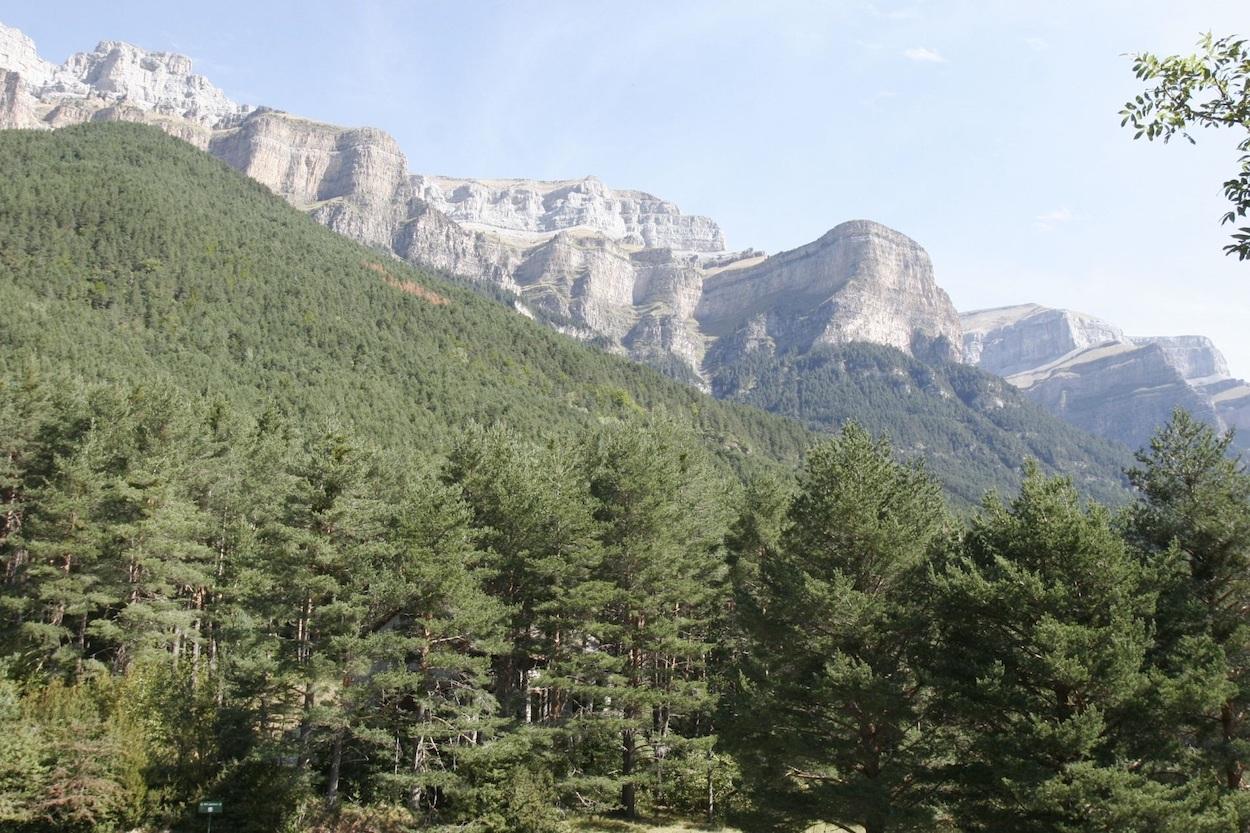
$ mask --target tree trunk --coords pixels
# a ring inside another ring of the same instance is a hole
[[[706,783],[707,791],[706,796],[707,800],[706,809],[707,815],[706,820],[709,827],[715,826],[715,804],[714,781],[714,759],[712,751],[709,749],[707,753],[707,776]]]
[[[1223,739],[1226,746],[1230,746],[1236,742],[1236,723],[1233,711],[1233,704],[1225,702],[1221,709],[1221,723]],[[1231,791],[1240,791],[1244,768],[1236,757],[1230,757],[1226,764],[1225,770],[1226,784],[1227,789]]]
[[[622,732],[623,751],[622,762],[622,773],[624,780],[621,787],[621,804],[623,814],[628,818],[636,818],[636,786],[632,778],[635,768],[635,733],[633,729],[627,729]]]
[[[310,680],[305,685],[303,696],[303,709],[299,731],[300,747],[299,765],[301,769],[305,769],[309,766],[311,759],[311,736],[312,732],[311,713],[315,705],[315,693],[313,684]]]
[[[327,781],[326,802],[329,807],[337,803],[338,798],[341,764],[345,730],[341,728],[336,731],[332,747],[330,768]]]

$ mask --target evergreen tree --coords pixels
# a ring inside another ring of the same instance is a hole
[[[1182,767],[1198,784],[1219,784],[1223,801],[1235,804],[1241,830],[1250,829],[1250,800],[1246,796],[1245,777],[1250,755],[1250,620],[1250,475],[1240,461],[1230,456],[1231,435],[1221,436],[1180,410],[1138,456],[1139,466],[1128,473],[1141,497],[1130,513],[1130,535],[1144,550],[1159,588],[1156,644],[1151,653],[1155,711],[1150,736],[1162,740],[1162,749],[1155,749],[1169,768]]]
[[[595,595],[588,587],[599,567],[600,556],[589,493],[572,460],[558,450],[542,449],[523,443],[505,429],[474,429],[466,433],[451,455],[444,477],[457,486],[471,509],[479,543],[486,552],[487,591],[508,610],[507,651],[495,659],[495,691],[503,716],[529,724],[562,719],[569,695],[558,681],[578,674],[576,668],[584,654],[582,642]]]
[[[872,833],[925,828],[933,818],[924,776],[938,755],[929,707],[931,695],[909,657],[910,644],[925,632],[916,597],[933,542],[941,535],[946,519],[938,488],[921,467],[895,462],[891,448],[852,423],[838,437],[810,451],[780,539],[770,547],[765,536],[757,588],[746,575],[744,621],[752,640],[742,662],[744,679],[734,703],[732,743],[747,774],[757,815],[750,823],[762,829],[801,829],[819,820]]]
[[[619,786],[619,806],[626,817],[638,814],[639,786],[647,787],[651,801],[662,804],[669,799],[665,771],[691,751],[688,740],[708,733],[712,708],[707,665],[712,646],[715,612],[723,603],[726,579],[721,550],[728,525],[728,498],[725,486],[687,436],[666,421],[639,418],[602,427],[586,442],[585,465],[604,554],[600,578],[606,583],[603,601],[586,641],[599,660],[597,672],[581,681],[571,693],[577,704],[565,753],[574,767],[607,776]],[[607,770],[596,754],[614,736],[619,765]]]
[[[1190,803],[1185,795],[1150,777],[1149,769],[1127,752],[1138,725],[1135,712],[1148,683],[1143,664],[1151,643],[1149,622],[1154,601],[1139,563],[1114,530],[1108,512],[1098,507],[1084,509],[1069,481],[1043,478],[1033,469],[1011,504],[991,497],[936,580],[934,591],[940,637],[929,655],[944,702],[962,736],[947,774],[952,778],[951,809],[957,828],[968,831],[1140,831],[1225,830],[1226,820]]]
[[[349,590],[362,613],[351,632],[338,639],[347,672],[337,703],[342,724],[335,735],[328,796],[334,796],[344,740],[353,740],[363,754],[362,786],[378,798],[405,804],[416,814],[452,819],[472,802],[461,770],[489,744],[501,725],[495,716],[497,705],[490,692],[489,657],[499,650],[500,606],[484,592],[469,511],[453,490],[427,476],[413,478],[401,494],[380,557],[355,564]]]

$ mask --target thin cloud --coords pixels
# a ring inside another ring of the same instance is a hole
[[[908,48],[902,52],[903,56],[908,59],[915,62],[930,63],[945,63],[946,59],[936,50],[925,47]]]
[[[919,9],[914,6],[910,6],[893,9],[883,9],[875,4],[871,4],[867,7],[875,15],[885,19],[897,21],[902,21],[919,19],[921,16]]]
[[[1045,231],[1050,231],[1060,225],[1066,224],[1074,219],[1074,215],[1072,211],[1064,206],[1041,214],[1034,218],[1034,225],[1038,230]]]
[[[1029,37],[1025,39],[1025,43],[1034,51],[1038,52],[1046,50],[1049,46],[1049,42],[1040,37]]]

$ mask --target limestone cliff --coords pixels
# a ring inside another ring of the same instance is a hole
[[[1208,339],[1200,336],[1128,337],[1118,326],[1082,313],[1030,304],[964,313],[964,361],[1004,376],[1032,399],[1081,428],[1137,448],[1179,407],[1220,429],[1250,425],[1250,387],[1230,377],[1225,359]]]
[[[1171,365],[1176,368],[1186,380],[1192,383],[1211,378],[1228,378],[1230,374],[1228,365],[1223,355],[1206,336],[1181,336],[1153,337],[1133,336],[1131,340],[1135,343],[1144,344],[1157,344],[1166,354]]]
[[[755,264],[722,270],[708,279],[694,315],[706,333],[716,337],[733,336],[743,329],[751,330],[753,341],[765,335],[781,352],[804,352],[821,345],[863,341],[894,346],[906,352],[952,357],[961,337],[959,317],[946,293],[936,284],[929,256],[915,241],[880,224],[862,220],[840,224],[813,243],[765,259]]]
[[[1026,304],[966,313],[961,316],[963,331],[963,360],[991,372],[1005,376],[1052,362],[1075,351],[1124,340],[1124,333],[1112,324],[1090,316],[1068,310],[1047,308],[1034,304]]]
[[[562,181],[456,179],[435,176],[413,177],[416,194],[454,220],[470,228],[488,229],[529,242],[559,231],[582,229],[628,246],[718,253],[726,247],[720,228],[710,218],[682,214],[674,204],[642,192],[611,189],[595,177]]]
[[[145,113],[179,118],[205,127],[223,127],[238,122],[251,108],[237,104],[202,76],[192,73],[190,59],[178,54],[146,51],[125,43],[102,40],[92,52],[75,54],[59,67],[39,57],[33,41],[18,30],[0,24],[0,67],[20,76],[25,87],[36,102],[39,120],[51,124],[59,107],[67,106],[76,111],[78,121],[89,120],[96,112],[123,105]]]
[[[1165,351],[1171,364],[1177,369],[1189,384],[1210,400],[1223,426],[1234,429],[1239,447],[1250,450],[1250,384],[1231,376],[1226,360],[1210,339],[1203,336],[1144,337],[1134,336],[1134,342],[1157,344]]]

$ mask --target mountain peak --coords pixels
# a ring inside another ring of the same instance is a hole
[[[0,68],[18,75],[28,95],[41,105],[36,117],[48,118],[58,105],[69,103],[85,111],[80,118],[89,118],[92,112],[112,107],[131,107],[143,112],[180,118],[204,127],[215,128],[236,123],[253,108],[236,103],[203,76],[194,74],[191,58],[177,53],[148,51],[124,41],[101,40],[93,51],[75,53],[60,67],[39,57],[34,41],[19,30],[0,23]]]

